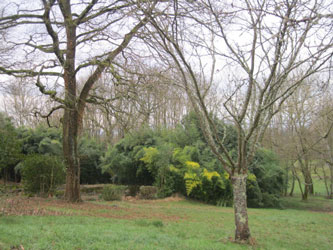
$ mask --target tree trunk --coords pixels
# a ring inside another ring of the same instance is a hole
[[[66,166],[66,180],[65,199],[71,202],[78,202],[81,200],[80,193],[80,167],[78,153],[77,145],[78,135],[78,128],[77,111],[73,110],[66,109],[65,112],[63,122],[63,149]]]
[[[305,166],[306,166],[302,172],[303,172],[305,183],[305,189],[306,189],[308,194],[312,195],[314,194],[314,190],[312,178],[310,170],[308,161],[307,161]]]
[[[289,167],[286,166],[285,169],[285,174],[283,183],[283,187],[281,192],[283,196],[287,196],[288,195],[288,191],[289,177]]]
[[[292,175],[292,182],[291,189],[289,195],[290,196],[292,197],[293,195],[295,184],[295,177],[296,176]]]
[[[313,181],[312,180],[311,173],[308,171],[307,170],[306,176],[306,180],[305,182],[308,190],[308,194],[313,195],[314,193]]]
[[[311,186],[313,192],[313,186],[312,181],[311,174],[308,168],[308,164],[307,161],[305,165],[301,164],[302,168],[302,172],[304,180],[304,192],[302,194],[302,200],[305,201],[308,199],[309,194],[311,194]]]
[[[329,199],[333,199],[333,167],[330,163],[329,168],[330,166],[330,194],[328,195]]]
[[[235,241],[248,241],[250,238],[250,232],[248,224],[247,206],[246,187],[247,175],[237,175],[232,177],[233,193],[234,206],[235,220],[236,229],[235,234]]]
[[[76,26],[72,19],[70,1],[59,1],[60,8],[65,19],[66,35],[67,39],[66,58],[64,65],[65,100],[66,106],[64,111],[63,124],[63,149],[66,166],[66,183],[65,198],[70,202],[77,202],[81,201],[80,192],[80,168],[77,145],[80,127],[82,124],[82,120],[79,116],[77,94],[77,87],[75,67],[76,45]]]
[[[302,199],[303,201],[307,201],[308,200],[309,188],[305,182],[305,185],[304,192],[302,192]]]

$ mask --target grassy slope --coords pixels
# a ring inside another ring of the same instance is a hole
[[[332,226],[333,222],[333,213],[310,211],[306,209],[319,210],[324,205],[333,211],[333,202],[315,197],[316,204],[309,208],[299,203],[299,198],[293,198],[285,200],[286,206],[298,208],[281,210],[271,209],[249,209],[250,225],[253,237],[257,240],[255,247],[231,243],[229,238],[233,236],[234,225],[232,208],[221,208],[188,201],[158,201],[88,202],[78,207],[64,206],[60,207],[50,203],[47,209],[71,213],[72,216],[0,216],[0,249],[10,249],[10,247],[22,245],[26,249],[250,249],[254,248],[263,249],[330,249],[333,244]],[[88,205],[96,205],[103,206],[102,208],[90,207],[89,216],[84,208]]]

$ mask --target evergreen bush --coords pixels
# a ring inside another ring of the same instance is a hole
[[[54,193],[57,186],[64,183],[65,179],[65,168],[63,162],[57,156],[43,155],[34,154],[26,157],[24,161],[20,164],[19,169],[20,169],[24,186],[24,190],[31,193],[52,194]]]

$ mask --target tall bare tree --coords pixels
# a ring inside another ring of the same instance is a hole
[[[1,7],[0,30],[6,30],[7,58],[1,62],[0,73],[16,77],[30,77],[42,93],[58,103],[50,110],[49,114],[58,109],[63,109],[64,113],[62,121],[63,133],[63,150],[67,168],[65,197],[68,201],[75,202],[80,201],[80,171],[77,148],[77,141],[82,123],[82,116],[87,103],[95,101],[88,94],[105,69],[111,69],[116,57],[120,54],[126,56],[126,48],[137,33],[149,20],[139,8],[145,9],[145,13],[151,13],[158,1],[118,1],[94,0],[86,1],[56,0],[24,1],[19,0],[7,2],[2,0]],[[80,91],[78,90],[77,81],[79,75],[88,75]],[[133,20],[134,15],[137,21]]]
[[[333,38],[331,13],[326,12],[331,6],[330,1],[257,1],[248,0],[234,2],[202,0],[198,1],[174,1],[164,5],[163,14],[158,17],[150,16],[150,26],[146,26],[147,31],[151,34],[147,42],[152,53],[169,68],[174,68],[175,75],[179,75],[195,111],[199,114],[202,128],[207,142],[230,176],[233,187],[236,231],[235,232],[235,241],[247,241],[250,237],[246,199],[246,184],[248,167],[271,119],[277,113],[284,102],[306,78],[314,74],[327,70],[327,63],[332,57]],[[221,95],[225,96],[222,114],[227,114],[238,130],[238,148],[237,157],[233,158],[219,137],[215,125],[210,116],[207,108],[205,95],[206,91],[214,81],[218,81],[223,85]]]
[[[309,194],[313,194],[314,192],[312,177],[311,161],[315,159],[313,157],[314,155],[312,150],[313,142],[320,140],[321,134],[317,133],[314,124],[315,115],[318,108],[316,101],[315,101],[318,97],[318,91],[315,92],[316,86],[311,86],[312,83],[317,82],[313,80],[311,83],[304,84],[299,88],[295,92],[292,97],[287,100],[284,114],[287,121],[289,130],[287,133],[289,136],[290,151],[294,153],[294,161],[292,165],[293,176],[297,179],[302,195],[302,200],[307,200]],[[303,181],[298,177],[298,173],[301,173],[303,177]],[[301,186],[304,183],[304,188]]]
[[[319,100],[318,105],[321,108],[318,108],[317,116],[314,119],[314,124],[316,129],[315,133],[321,135],[320,143],[317,143],[312,149],[316,155],[316,162],[314,167],[314,171],[319,179],[324,182],[327,196],[329,199],[333,199],[333,114],[332,99],[333,97],[331,89],[327,90],[323,93],[323,97]]]
[[[292,179],[289,195],[293,196],[295,184],[297,183],[302,195],[302,200],[307,200],[309,194],[314,194],[316,189],[312,180],[315,172],[321,180],[325,182],[327,189],[327,194],[329,198],[329,187],[331,167],[331,148],[330,143],[333,123],[331,117],[332,111],[331,102],[332,96],[330,82],[323,84],[320,79],[308,78],[295,92],[283,105],[280,114],[273,119],[264,139],[264,145],[271,148],[276,152],[284,163],[286,170],[286,178],[285,195],[288,191],[288,179],[290,172]]]
[[[143,126],[160,127],[174,127],[179,123],[183,116],[188,110],[189,103],[184,92],[175,84],[171,80],[167,72],[161,72],[157,69],[147,65],[140,58],[130,62],[125,62],[115,67],[117,72],[116,77],[106,73],[94,87],[91,94],[97,98],[99,105],[88,105],[84,122],[84,128],[94,134],[104,133],[107,141],[113,143],[120,139],[124,134]]]

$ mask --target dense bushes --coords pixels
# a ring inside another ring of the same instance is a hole
[[[158,188],[158,197],[165,197],[177,192],[181,193],[189,197],[214,204],[221,203],[228,203],[231,198],[230,191],[230,181],[228,180],[228,176],[221,168],[219,173],[201,166],[198,162],[193,161],[198,155],[197,149],[192,146],[187,146],[183,149],[179,148],[173,148],[169,154],[159,147],[155,148],[154,147],[144,148],[144,155],[141,159],[146,165],[148,169],[156,178],[154,183]],[[208,164],[206,167],[210,167]]]
[[[210,172],[204,169],[200,174],[193,173],[186,173],[184,177],[186,185],[186,190],[188,196],[205,202],[222,206],[227,206],[232,204],[232,196],[231,187],[230,183],[228,179],[228,174],[226,173],[222,176],[218,173],[216,171]]]
[[[279,197],[282,192],[283,186],[283,171],[274,153],[264,148],[260,148],[257,152],[253,163],[249,166],[249,170],[254,174],[249,175],[247,186],[248,206],[251,207],[280,207]]]
[[[63,164],[62,137],[61,130],[54,128],[49,128],[41,126],[34,129],[30,129],[20,128],[15,130],[15,135],[11,134],[10,141],[16,142],[18,150],[21,154],[22,157],[15,156],[16,173],[24,175],[24,181],[26,184],[26,190],[30,192],[50,192],[53,190],[49,190],[49,180],[45,180],[46,176],[51,175],[53,170],[57,170],[51,164],[58,164],[59,167],[64,168]],[[104,153],[104,146],[92,139],[83,136],[79,142],[79,153],[81,169],[81,183],[95,184],[98,183],[105,183],[110,181],[110,176],[107,174],[102,174],[101,170],[99,167],[101,157]],[[42,176],[37,176],[33,179],[35,173],[37,172],[39,167]],[[65,180],[65,175],[63,174],[61,178],[63,183]],[[31,166],[36,161],[36,169]],[[8,155],[6,158],[9,163]],[[32,171],[31,177],[29,171]],[[49,174],[45,172],[50,171]],[[58,183],[56,182],[51,185]],[[1,149],[5,147],[0,147]]]
[[[60,157],[58,158],[63,158],[62,143],[62,137],[61,130],[54,128],[49,128],[41,126],[34,129],[19,129],[19,136],[22,142],[22,152],[26,155],[36,154],[43,155],[52,155]],[[102,173],[99,167],[100,163],[100,159],[104,152],[105,147],[100,143],[93,139],[84,136],[80,140],[78,146],[81,170],[80,183],[85,184],[89,184],[106,183],[110,181],[110,175]]]
[[[117,144],[113,147],[109,147],[105,155],[101,160],[101,168],[104,173],[109,173],[112,177],[113,182],[118,184],[133,185],[150,185],[154,182],[154,178],[148,170],[145,165],[140,159],[143,154],[143,148],[151,146],[156,144],[157,132],[144,128],[132,135],[129,134]]]
[[[188,117],[185,117],[183,123],[173,130],[144,128],[127,136],[116,145],[108,150],[105,156],[102,160],[102,168],[113,176],[115,182],[120,184],[153,185],[157,187],[157,197],[165,197],[177,192],[187,196],[193,198],[214,204],[230,204],[231,197],[231,191],[230,182],[222,167],[205,143],[197,122],[196,116],[191,113]],[[235,133],[229,133],[225,140],[230,140],[230,147],[234,141],[228,137],[234,137]],[[223,133],[221,125],[221,133]]]
[[[21,152],[21,143],[18,138],[18,132],[12,123],[11,119],[6,116],[0,112],[0,175],[5,181],[14,175],[14,180],[15,178],[14,168],[18,162],[19,163],[22,157]]]
[[[188,197],[213,204],[232,205],[232,190],[229,175],[224,171],[222,166],[205,142],[197,117],[194,113],[189,113],[175,129],[144,128],[127,135],[118,143],[105,151],[105,146],[95,140],[85,136],[79,140],[79,154],[81,169],[81,183],[91,184],[111,182],[111,176],[113,183],[125,185],[132,187],[126,192],[135,195],[139,190],[139,196],[148,199],[156,197],[166,197],[176,193],[180,193]],[[58,183],[58,178],[64,181],[61,133],[59,129],[40,127],[34,130],[22,129],[15,133],[13,126],[9,126],[22,144],[22,151],[26,158],[18,167],[24,177],[26,188],[30,192],[51,192]],[[250,166],[247,183],[248,207],[279,207],[279,197],[283,183],[283,173],[276,158],[273,153],[265,149],[260,149],[256,154],[254,160]],[[233,126],[225,124],[213,117],[220,137],[230,153],[230,158],[237,159],[237,134]],[[110,186],[103,191],[104,198],[110,200],[117,199],[123,194],[123,190]],[[36,173],[40,167],[40,176]],[[55,172],[60,172],[59,176]]]
[[[23,154],[27,155],[34,154],[39,154],[43,155],[44,154],[62,156],[62,150],[61,131],[56,128],[50,128],[41,126],[34,129],[29,129],[19,128],[19,136],[22,142],[22,150]]]
[[[80,184],[92,184],[105,183],[109,183],[111,176],[107,173],[102,173],[101,169],[99,166],[101,163],[101,158],[104,153],[105,147],[100,143],[93,139],[86,137],[80,138],[79,145],[80,171]]]
[[[24,161],[20,163],[20,168],[24,186],[25,191],[32,193],[36,193],[47,194],[53,193],[58,185],[64,183],[65,178],[65,174],[63,162],[59,158],[55,156],[43,155],[29,155]]]
[[[177,192],[189,197],[209,203],[221,205],[232,205],[232,192],[231,183],[228,175],[205,142],[199,126],[199,122],[195,114],[190,113],[176,129],[154,129],[144,128],[127,136],[116,145],[108,150],[101,163],[103,170],[111,174],[115,183],[138,185],[155,185],[158,197],[165,197]],[[273,153],[261,148],[257,153],[253,163],[249,168],[247,187],[248,203],[250,207],[277,207],[282,178],[282,172],[278,162],[275,158]],[[237,134],[234,128],[215,119],[219,133],[229,151],[232,158],[237,159]]]

